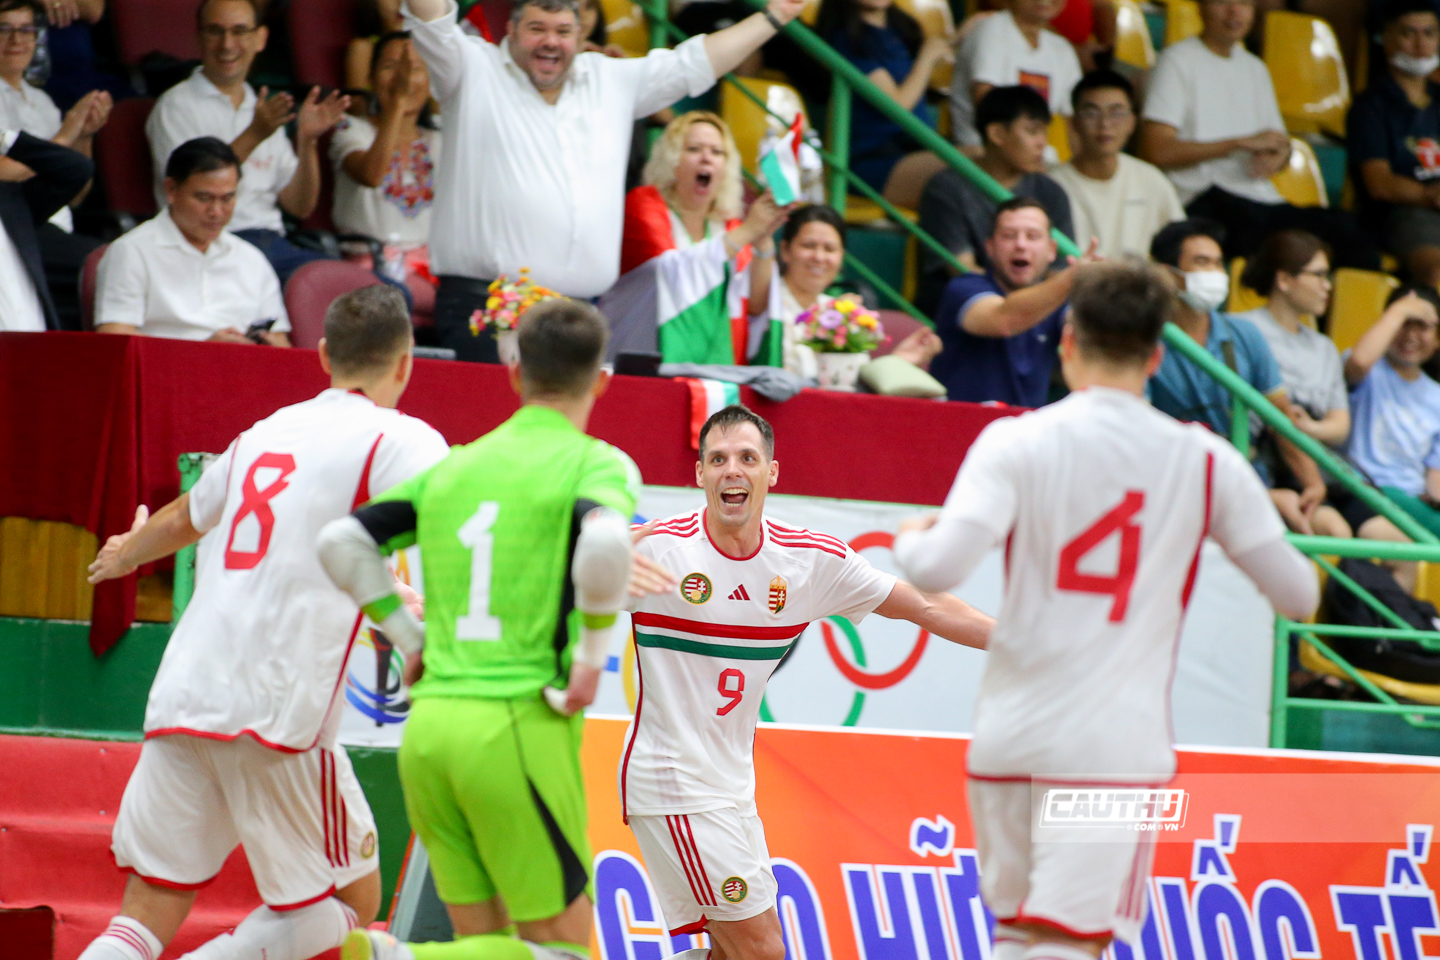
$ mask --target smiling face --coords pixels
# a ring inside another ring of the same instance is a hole
[[[255,8],[244,0],[212,0],[204,7],[200,31],[203,73],[211,82],[220,87],[243,81],[246,77],[256,56],[264,49],[268,35],[266,28],[257,25]]]
[[[1434,322],[1427,318],[1407,318],[1393,340],[1387,352],[1387,356],[1393,365],[1400,368],[1415,368],[1427,362],[1435,353],[1440,344],[1440,335]]]
[[[576,13],[566,10],[548,12],[533,4],[527,4],[522,8],[518,21],[512,24],[509,40],[511,57],[520,68],[529,77],[536,88],[542,92],[556,89],[562,85],[580,44],[580,22]]]
[[[1050,220],[1043,210],[1031,206],[1005,212],[998,218],[992,236],[987,242],[987,250],[994,272],[1004,287],[1013,290],[1032,285],[1040,281],[1054,261],[1057,254],[1057,246],[1050,233]]]
[[[710,122],[699,121],[691,124],[686,131],[680,157],[675,170],[675,193],[677,201],[683,209],[694,212],[708,212],[713,204],[723,176],[727,157],[723,134]]]
[[[38,34],[35,30],[35,12],[29,8],[19,8],[0,13],[0,66],[0,77],[12,84],[18,84],[36,55]]]
[[[1288,299],[1300,313],[1316,317],[1323,316],[1328,306],[1332,287],[1330,276],[1330,263],[1325,253],[1321,251],[1315,254],[1302,270],[1293,275],[1277,270],[1274,289]]]
[[[697,464],[697,484],[704,489],[710,520],[721,526],[737,530],[759,522],[767,492],[778,481],[778,462],[768,456],[759,430],[753,423],[743,422],[735,425],[712,428],[706,436],[700,460]]]
[[[811,221],[803,225],[792,241],[783,241],[778,248],[786,282],[792,290],[808,294],[820,294],[835,281],[843,262],[844,246],[842,237],[831,224],[819,221]]]
[[[239,179],[237,167],[229,166],[214,170],[192,174],[181,183],[167,177],[165,187],[170,214],[177,227],[190,242],[202,250],[217,238],[230,220],[234,211]]]

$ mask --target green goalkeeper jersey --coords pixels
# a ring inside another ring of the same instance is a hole
[[[578,518],[598,504],[612,508],[628,518],[633,515],[640,482],[638,469],[625,453],[578,430],[565,416],[550,408],[527,404],[496,430],[450,453],[442,462],[374,499],[356,514],[386,553],[420,544],[425,588],[425,674],[412,691],[413,698],[440,696],[507,698],[535,695],[546,684],[564,687],[568,678],[570,648],[579,632],[569,571]]]

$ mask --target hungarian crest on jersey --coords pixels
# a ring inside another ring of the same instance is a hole
[[[712,597],[713,589],[710,579],[702,573],[694,572],[685,577],[681,584],[681,594],[687,602],[696,605],[704,604]]]
[[[768,608],[772,614],[778,614],[785,608],[787,597],[787,583],[783,577],[776,575],[770,583],[768,597]]]

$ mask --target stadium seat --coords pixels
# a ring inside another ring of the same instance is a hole
[[[1322,132],[1344,138],[1346,114],[1351,98],[1346,70],[1335,34],[1327,22],[1317,17],[1286,11],[1273,11],[1266,16],[1264,38],[1264,59],[1273,79],[1281,113],[1289,131],[1297,134]]]
[[[1246,263],[1245,258],[1237,257],[1230,262],[1230,293],[1225,310],[1230,313],[1239,313],[1266,306],[1266,298],[1240,282]]]
[[[1146,70],[1154,66],[1156,55],[1149,29],[1144,14],[1136,0],[1116,0],[1116,39],[1114,54],[1116,60],[1141,70]]]
[[[1329,335],[1341,352],[1351,348],[1382,314],[1387,297],[1400,283],[1395,277],[1383,273],[1346,268],[1335,270],[1329,328]]]
[[[1404,698],[1417,703],[1440,706],[1440,685],[1424,684],[1398,680],[1370,671],[1357,669],[1357,672],[1391,695]],[[1298,648],[1300,665],[1310,671],[1336,677],[1350,682],[1350,675],[1333,661],[1324,655],[1310,643],[1302,640]]]
[[[1303,140],[1292,137],[1290,157],[1287,166],[1272,178],[1272,182],[1287,202],[1297,207],[1329,207],[1328,195],[1320,168],[1313,149]]]
[[[926,38],[938,36],[945,38],[951,37],[956,29],[951,7],[948,0],[896,0],[896,6],[912,16],[919,23]],[[939,64],[931,74],[930,86],[937,91],[948,91],[954,67],[949,64]]]
[[[807,0],[798,17],[805,25],[813,28],[818,19],[820,0]]]
[[[82,329],[91,332],[94,328],[94,315],[98,266],[109,244],[103,244],[88,254],[82,267],[79,288]]]
[[[1057,162],[1062,164],[1069,161],[1072,153],[1071,148],[1068,122],[1066,117],[1058,113],[1052,116],[1048,133],[1048,141],[1050,146],[1054,148],[1057,156]]]
[[[632,0],[600,0],[606,23],[607,42],[615,44],[632,57],[644,56],[649,49],[650,29],[643,8]]]
[[[720,90],[719,112],[723,120],[729,125],[738,146],[742,166],[750,171],[757,169],[758,153],[769,123],[778,127],[778,122],[769,117],[759,106],[729,83],[723,83]],[[738,82],[766,103],[769,110],[792,123],[797,112],[804,114],[804,104],[797,90],[785,83],[749,78],[738,78]]]
[[[133,221],[153,216],[157,210],[153,188],[153,170],[149,147],[144,128],[155,102],[154,98],[127,98],[116,102],[105,126],[96,134],[95,143],[98,173],[109,208],[132,222],[121,225],[126,228],[134,225]]]
[[[873,359],[889,354],[904,339],[924,325],[904,311],[889,309],[882,309],[877,312],[888,339],[870,353]]]
[[[199,60],[201,53],[196,25],[194,0],[131,0],[110,5],[117,47],[122,65],[135,67],[148,52],[162,52],[183,61]]]
[[[297,83],[306,87],[315,85],[335,89],[344,88],[344,56],[349,42],[354,36],[354,0],[304,0],[289,4],[287,19],[292,56],[293,75]]]
[[[1165,0],[1164,4],[1166,12],[1165,45],[1170,46],[1201,33],[1203,28],[1198,3],[1194,0]]]
[[[294,347],[314,349],[323,335],[324,317],[329,305],[338,297],[352,290],[374,285],[382,282],[373,272],[358,265],[341,260],[321,260],[307,263],[294,272],[285,287],[284,299],[291,326],[290,339]]]

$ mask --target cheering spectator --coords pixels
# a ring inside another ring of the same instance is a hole
[[[93,174],[93,164],[87,157],[63,146],[14,130],[0,130],[0,157],[23,165],[35,174],[21,183],[0,179],[0,331],[42,331],[48,329],[79,329],[78,323],[66,326],[57,312],[46,283],[36,232],[83,187]]]
[[[1432,532],[1440,536],[1440,386],[1420,368],[1437,352],[1440,297],[1430,286],[1407,286],[1395,291],[1384,314],[1357,343],[1345,361],[1345,377],[1351,389],[1352,428],[1347,451],[1352,462],[1402,509]]]
[[[0,95],[0,129],[20,130],[91,156],[93,135],[107,122],[112,98],[106,91],[88,91],[64,116],[46,92],[24,80],[36,53],[39,35],[44,25],[44,6],[36,0],[0,0]],[[89,189],[87,184],[38,231],[39,252],[48,281],[49,292],[64,328],[80,327],[79,275],[86,256],[100,244],[98,240],[75,234],[70,205],[78,203]],[[30,171],[12,160],[0,159],[0,178],[17,179],[30,176]]]
[[[960,147],[975,150],[982,145],[984,128],[977,113],[979,104],[993,87],[1021,84],[1035,88],[1046,101],[1051,114],[1069,115],[1071,108],[1070,91],[1083,75],[1074,48],[1060,35],[1049,30],[1050,23],[1061,11],[1065,0],[1014,0],[1010,7],[987,17],[965,36],[958,53],[950,91],[953,136]]]
[[[1074,141],[1077,148],[1070,162],[1051,171],[1050,175],[1068,194],[1076,238],[1098,238],[1098,251],[1102,257],[1118,257],[1125,254],[1147,255],[1153,235],[1166,224],[1186,216],[1171,181],[1157,168],[1122,151],[1136,127],[1133,89],[1129,81],[1117,72],[1106,70],[1086,74],[1072,91]]]
[[[1027,85],[992,88],[980,103],[976,119],[985,135],[983,153],[978,161],[980,168],[1015,195],[1037,199],[1052,225],[1074,238],[1069,200],[1060,185],[1043,173],[1050,111],[1042,95]],[[922,196],[918,212],[920,225],[972,272],[991,268],[987,245],[996,216],[997,202],[955,170],[948,168],[932,177]],[[933,317],[953,273],[947,262],[927,248],[922,248],[916,305],[923,312]]]
[[[1348,119],[1348,157],[1361,203],[1362,220],[1381,237],[1386,248],[1405,264],[1414,280],[1434,288],[1440,281],[1440,167],[1440,87],[1429,78],[1440,64],[1440,21],[1431,0],[1396,0],[1384,8],[1382,40],[1386,63],[1376,79],[1355,100]]]
[[[752,341],[757,345],[772,313],[778,313],[778,291],[774,284],[774,233],[790,209],[777,207],[768,192],[757,199],[741,222],[742,188],[738,150],[727,124],[712,112],[692,111],[673,120],[656,143],[643,174],[644,183],[627,196],[620,280],[601,298],[601,308],[614,325],[612,351],[659,352],[667,363],[744,364]]]
[[[938,64],[953,62],[950,41],[940,37],[925,38],[917,21],[890,0],[822,0],[815,30],[885,94],[927,126],[935,127],[935,109],[925,100],[932,73]],[[852,107],[850,153],[850,169],[893,204],[914,209],[928,180],[946,165],[934,154],[923,149],[901,128],[861,98],[856,98]]]
[[[110,246],[100,263],[97,281],[96,330],[101,333],[134,334],[180,339],[287,346],[289,325],[276,273],[261,252],[226,229],[237,204],[241,165],[231,146],[218,139],[204,136],[180,145],[168,157],[165,184],[167,206],[156,217],[125,234]]]
[[[688,40],[673,50],[656,49],[643,58],[621,59],[577,51],[581,42],[577,0],[523,0],[513,5],[509,33],[499,46],[465,34],[455,20],[451,0],[407,0],[406,20],[416,47],[426,62],[446,120],[446,144],[436,185],[436,208],[430,246],[432,267],[440,280],[434,320],[437,337],[463,359],[496,361],[494,339],[470,334],[470,315],[485,304],[491,279],[528,267],[533,281],[565,295],[589,299],[605,292],[618,279],[624,212],[623,185],[634,119],[650,115],[686,95],[701,95],[797,14],[805,0],[772,0],[769,7],[722,31]]]
[[[214,136],[229,143],[244,166],[232,224],[234,235],[251,242],[265,254],[283,282],[299,266],[324,255],[292,245],[285,236],[281,210],[302,219],[310,215],[318,202],[321,182],[317,140],[341,120],[349,99],[334,92],[321,100],[318,88],[312,89],[296,112],[293,97],[282,92],[269,97],[263,86],[258,96],[245,81],[252,63],[268,40],[267,28],[259,24],[259,0],[202,0],[197,13],[203,61],[190,77],[160,96],[145,126],[154,164],[157,202],[164,204],[167,192],[163,182],[171,151],[179,144],[197,138]],[[296,148],[292,148],[283,128],[292,119],[296,120]]]
[[[1058,250],[1051,234],[1052,223],[1044,205],[1030,197],[1016,197],[997,206],[987,248],[989,271],[958,276],[947,285],[936,319],[936,330],[945,346],[931,365],[931,374],[946,385],[949,399],[977,402],[998,401],[1019,407],[1040,407],[1046,400],[1074,272],[1074,265],[1050,274]]]
[[[1264,238],[1279,229],[1298,228],[1317,234],[1331,246],[1338,265],[1375,270],[1379,263],[1375,247],[1349,212],[1318,207],[1299,208],[1284,202],[1270,178],[1286,166],[1291,150],[1267,67],[1241,44],[1254,19],[1254,0],[1201,0],[1202,34],[1166,48],[1159,58],[1148,85],[1139,144],[1141,156],[1167,172],[1190,216],[1218,220],[1226,228],[1225,256],[1249,256]]]
[[[400,13],[401,0],[361,0],[355,6],[355,35],[347,45],[344,64],[345,86],[348,91],[375,91],[373,85],[374,57],[382,39],[404,29]]]
[[[434,171],[441,153],[441,133],[419,123],[430,97],[427,71],[404,32],[381,36],[374,50],[372,86],[380,109],[375,120],[350,115],[342,119],[332,140],[329,154],[336,170],[333,219],[339,231],[376,238],[388,245],[387,254],[403,256],[407,283],[417,304],[433,304],[434,286],[429,277],[427,244],[434,193]]]

